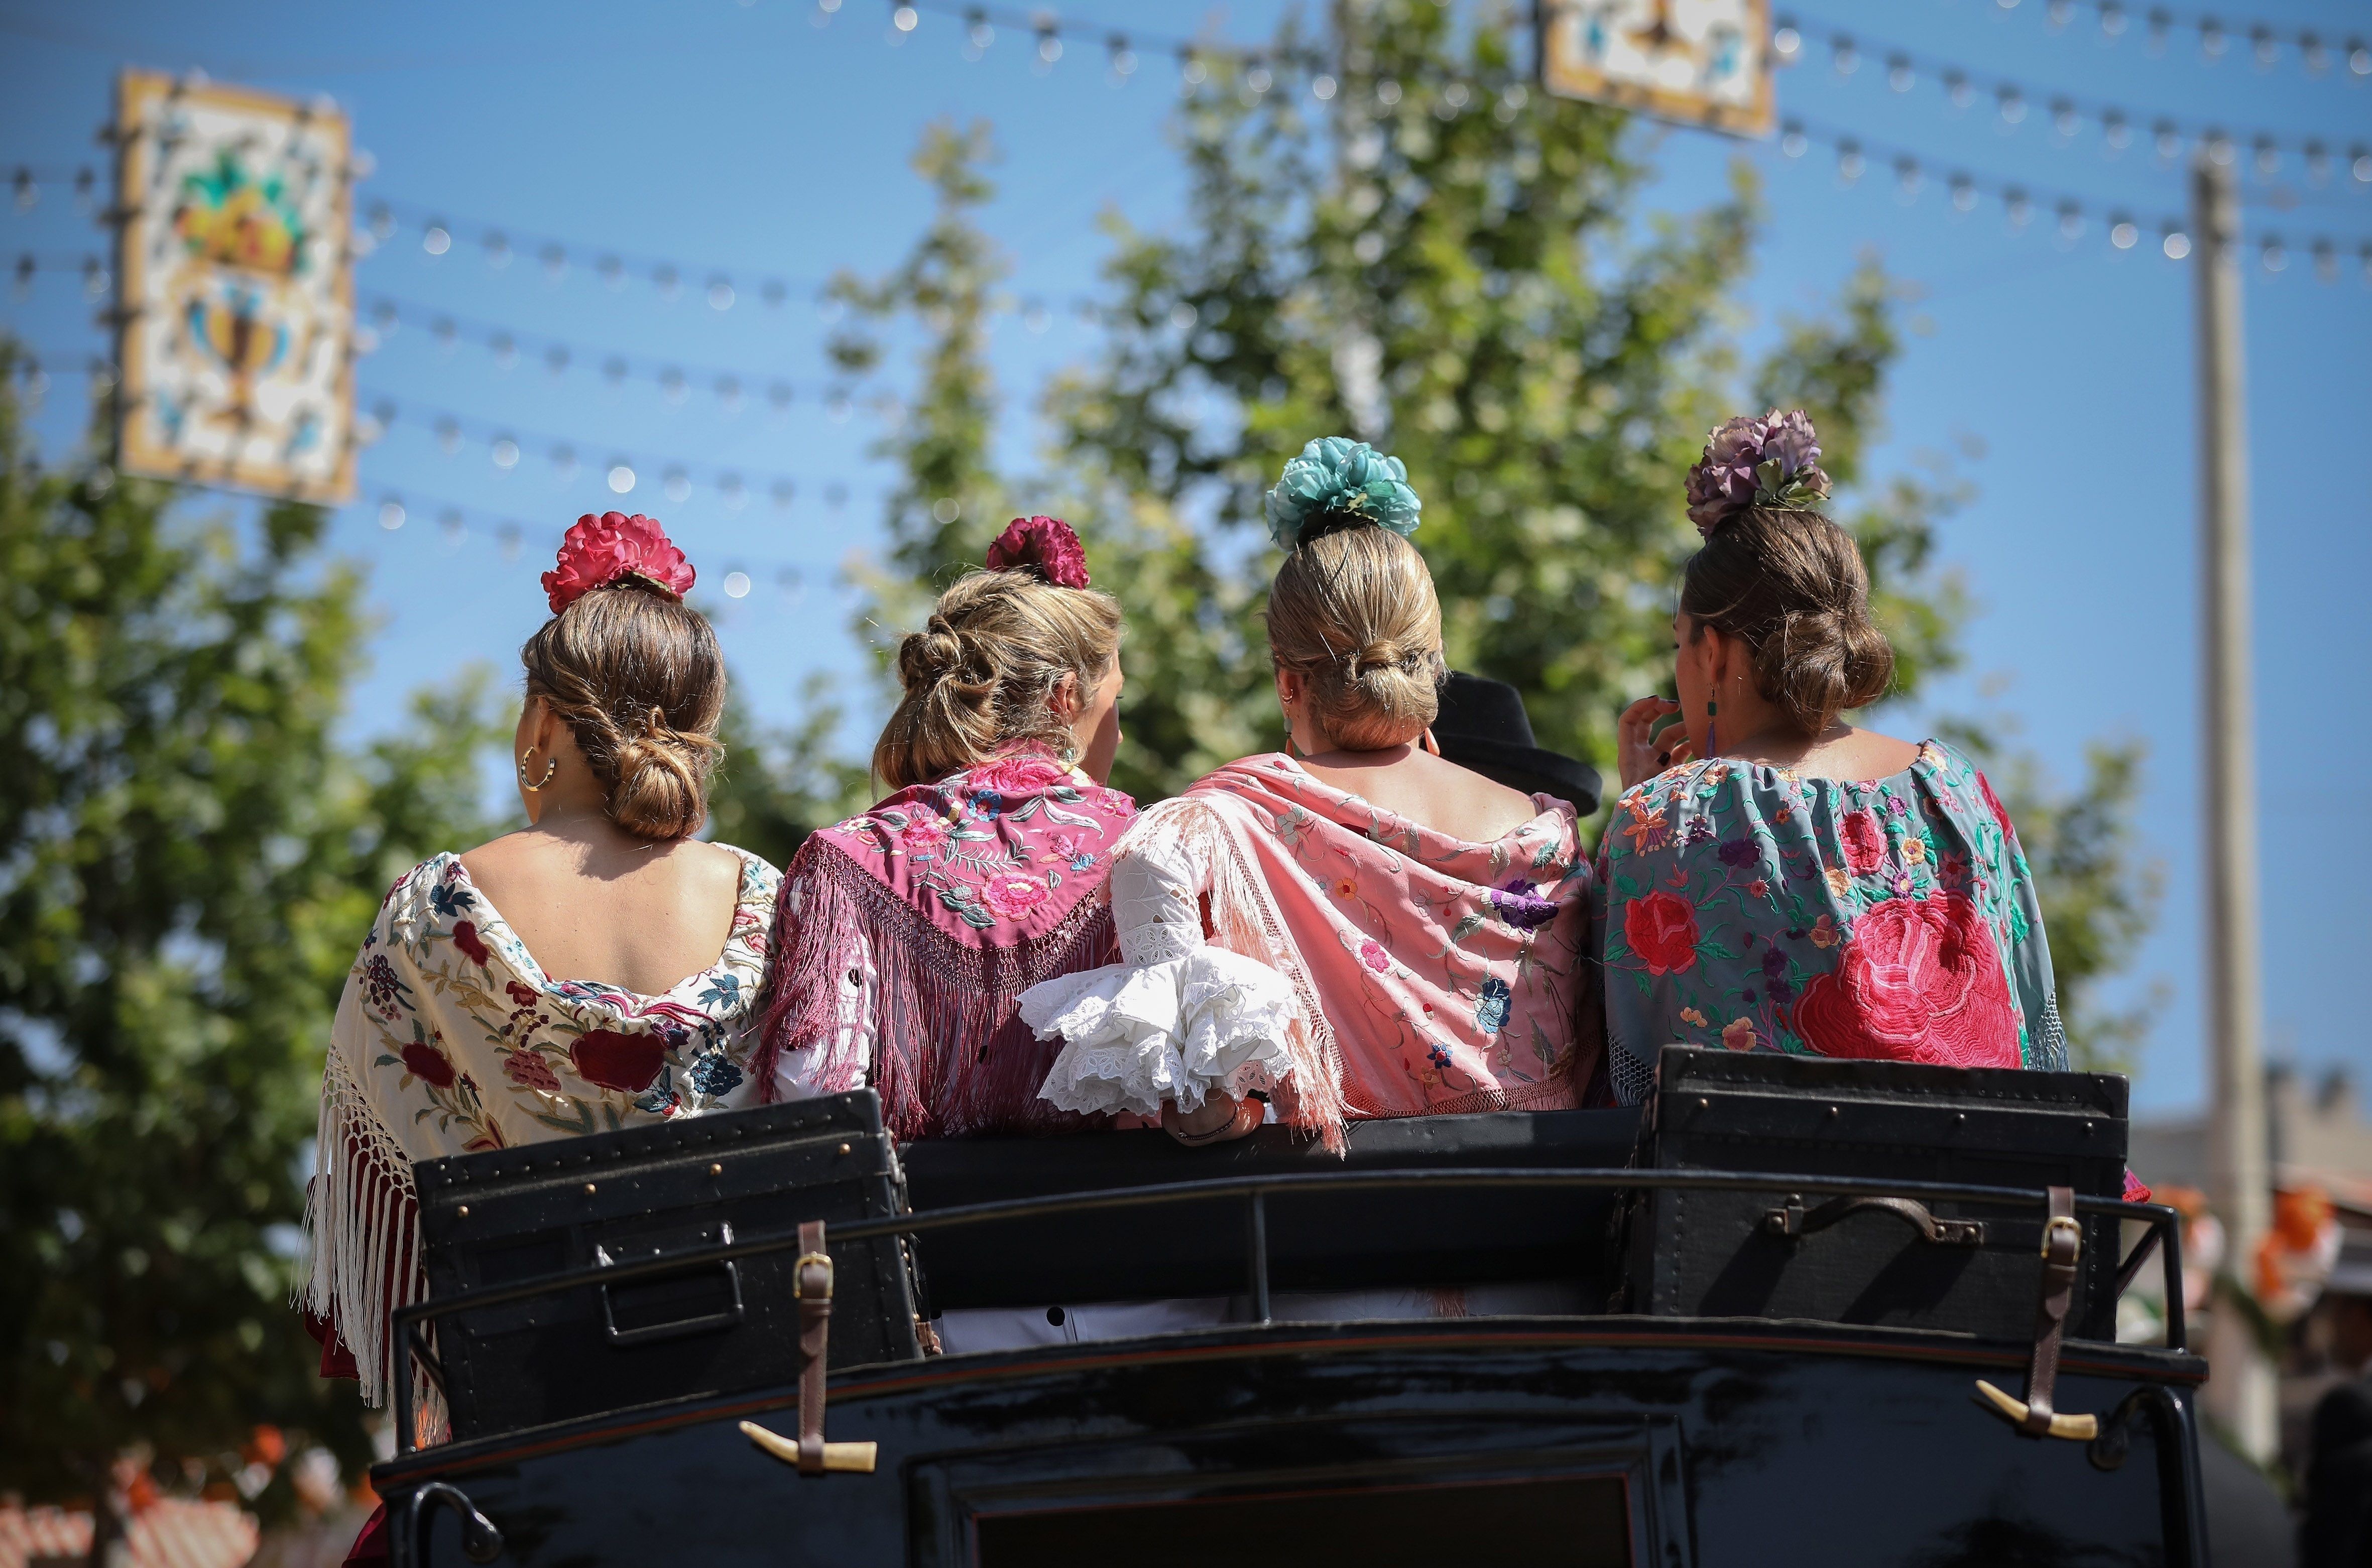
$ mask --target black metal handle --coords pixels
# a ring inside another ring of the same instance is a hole
[[[406,1502],[404,1553],[409,1568],[425,1568],[428,1555],[424,1523],[429,1506],[440,1503],[452,1509],[462,1520],[462,1550],[471,1563],[492,1563],[503,1551],[504,1539],[499,1529],[457,1488],[448,1482],[431,1481],[415,1490]]]
[[[721,1330],[741,1324],[747,1317],[737,1259],[719,1260],[732,1295],[729,1307],[696,1317],[621,1330],[616,1322],[610,1284],[605,1283],[599,1289],[606,1335],[612,1345],[628,1346]],[[596,1267],[605,1270],[620,1266],[605,1246],[595,1247]],[[722,1244],[730,1247],[736,1240],[730,1223],[718,1225]],[[685,1270],[688,1274],[701,1265],[692,1265]]]
[[[1800,1198],[1792,1196],[1785,1206],[1766,1212],[1765,1225],[1782,1236],[1803,1237],[1829,1227],[1857,1212],[1877,1211],[1893,1214],[1910,1224],[1929,1242],[1953,1246],[1981,1246],[1986,1233],[1982,1221],[1940,1219],[1916,1200],[1888,1196],[1841,1197],[1807,1211]]]

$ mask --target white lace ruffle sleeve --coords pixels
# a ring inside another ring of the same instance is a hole
[[[1052,979],[1021,993],[1019,1015],[1041,1038],[1064,1040],[1039,1097],[1060,1109],[1093,1114],[1122,1110],[1157,1118],[1167,1101],[1191,1113],[1215,1089],[1234,1097],[1273,1087],[1291,1074],[1293,1061],[1285,1035],[1296,1005],[1288,979],[1270,964],[1205,941],[1201,903],[1212,882],[1210,833],[1193,831],[1202,806],[1178,799],[1147,810],[1116,848],[1110,876],[1110,893],[1122,963]]]

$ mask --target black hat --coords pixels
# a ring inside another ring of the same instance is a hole
[[[1453,670],[1440,691],[1438,714],[1431,728],[1444,758],[1526,794],[1544,794],[1571,803],[1580,816],[1587,817],[1598,808],[1601,795],[1601,776],[1589,764],[1539,748],[1518,690],[1507,683]]]

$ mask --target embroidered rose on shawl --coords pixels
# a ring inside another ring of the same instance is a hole
[[[1683,972],[1695,963],[1699,932],[1694,907],[1674,894],[1659,889],[1627,904],[1623,911],[1624,940],[1653,976]]]
[[[1522,930],[1533,930],[1552,921],[1557,914],[1557,905],[1552,900],[1540,897],[1537,884],[1528,878],[1511,878],[1490,893],[1488,900],[1510,926]]]
[[[995,789],[968,788],[965,814],[968,820],[993,822],[1004,812],[1005,798]]]
[[[539,1052],[518,1049],[507,1054],[504,1065],[505,1074],[513,1082],[528,1089],[547,1093],[558,1093],[561,1087],[559,1080],[550,1065]]]
[[[981,889],[983,901],[998,916],[1008,921],[1019,921],[1052,896],[1047,884],[1039,878],[1017,872],[994,873],[983,880]]]
[[[1896,899],[1880,903],[1860,917],[1848,931],[1838,970],[1810,981],[1794,1009],[1793,1027],[1816,1051],[1833,1058],[1912,1061],[1958,1066],[2021,1066],[2018,1017],[2012,1004],[2000,955],[1974,901],[1957,893],[1918,900]]]
[[[457,948],[473,963],[483,968],[490,964],[491,951],[480,935],[473,922],[462,921],[456,923],[452,932],[452,939]]]
[[[1357,951],[1361,962],[1367,969],[1378,973],[1389,973],[1391,968],[1391,958],[1387,949],[1379,943],[1371,938],[1363,941]]]
[[[533,988],[515,980],[506,982],[505,988],[506,993],[515,1005],[522,1009],[532,1009],[540,1000],[539,994]]]
[[[1751,838],[1743,838],[1723,842],[1716,853],[1720,864],[1734,868],[1740,868],[1752,864],[1760,858],[1759,846]],[[1696,842],[1695,830],[1703,824],[1700,822],[1691,822],[1691,842]],[[1705,836],[1712,837],[1709,830]]]
[[[951,837],[945,819],[930,813],[916,813],[899,833],[900,845],[910,854],[933,854],[945,848]]]
[[[569,1047],[570,1058],[580,1076],[599,1087],[632,1094],[641,1093],[654,1083],[664,1065],[665,1047],[656,1035],[643,1032],[629,1033],[606,1029],[591,1029],[579,1036]]]
[[[1505,980],[1493,976],[1483,980],[1475,1005],[1476,1026],[1487,1034],[1495,1035],[1505,1027],[1508,1016],[1513,990]]]
[[[1876,871],[1884,864],[1886,856],[1886,837],[1875,813],[1864,808],[1845,814],[1840,820],[1839,833],[1847,866],[1855,873],[1866,875]]]
[[[1722,1042],[1726,1048],[1733,1051],[1746,1051],[1753,1050],[1758,1042],[1758,1035],[1754,1025],[1750,1018],[1740,1017],[1725,1026],[1721,1034]]]
[[[450,1059],[437,1046],[426,1041],[415,1040],[401,1047],[401,1058],[405,1068],[413,1076],[436,1088],[450,1088],[456,1081],[457,1074]]]
[[[969,788],[1009,797],[1042,792],[1065,784],[1069,776],[1066,770],[1046,759],[1023,753],[1017,753],[989,760],[971,770],[968,776]]]

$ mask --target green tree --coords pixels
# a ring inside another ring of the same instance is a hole
[[[832,680],[820,672],[805,682],[800,720],[787,727],[769,726],[742,718],[737,706],[729,705],[719,735],[726,747],[724,761],[711,786],[711,837],[758,854],[778,867],[785,867],[813,829],[837,821],[866,802],[866,768],[843,760],[837,742],[845,712],[831,697]]]
[[[332,737],[365,636],[356,571],[323,554],[324,513],[306,505],[272,505],[247,536],[225,521],[186,521],[187,495],[172,484],[117,478],[97,462],[45,469],[29,453],[15,401],[0,389],[0,741],[12,761],[0,802],[0,1267],[13,1283],[0,1297],[0,1486],[37,1498],[101,1494],[108,1464],[136,1443],[173,1481],[214,1463],[262,1423],[301,1430],[356,1466],[367,1454],[352,1387],[323,1384],[290,1296],[304,1196],[299,1157],[315,1127],[315,1088],[339,985],[383,889],[418,855],[480,837],[478,764],[492,731],[483,679],[416,704],[414,728],[346,756]],[[0,343],[0,389],[7,387],[13,350]]]

